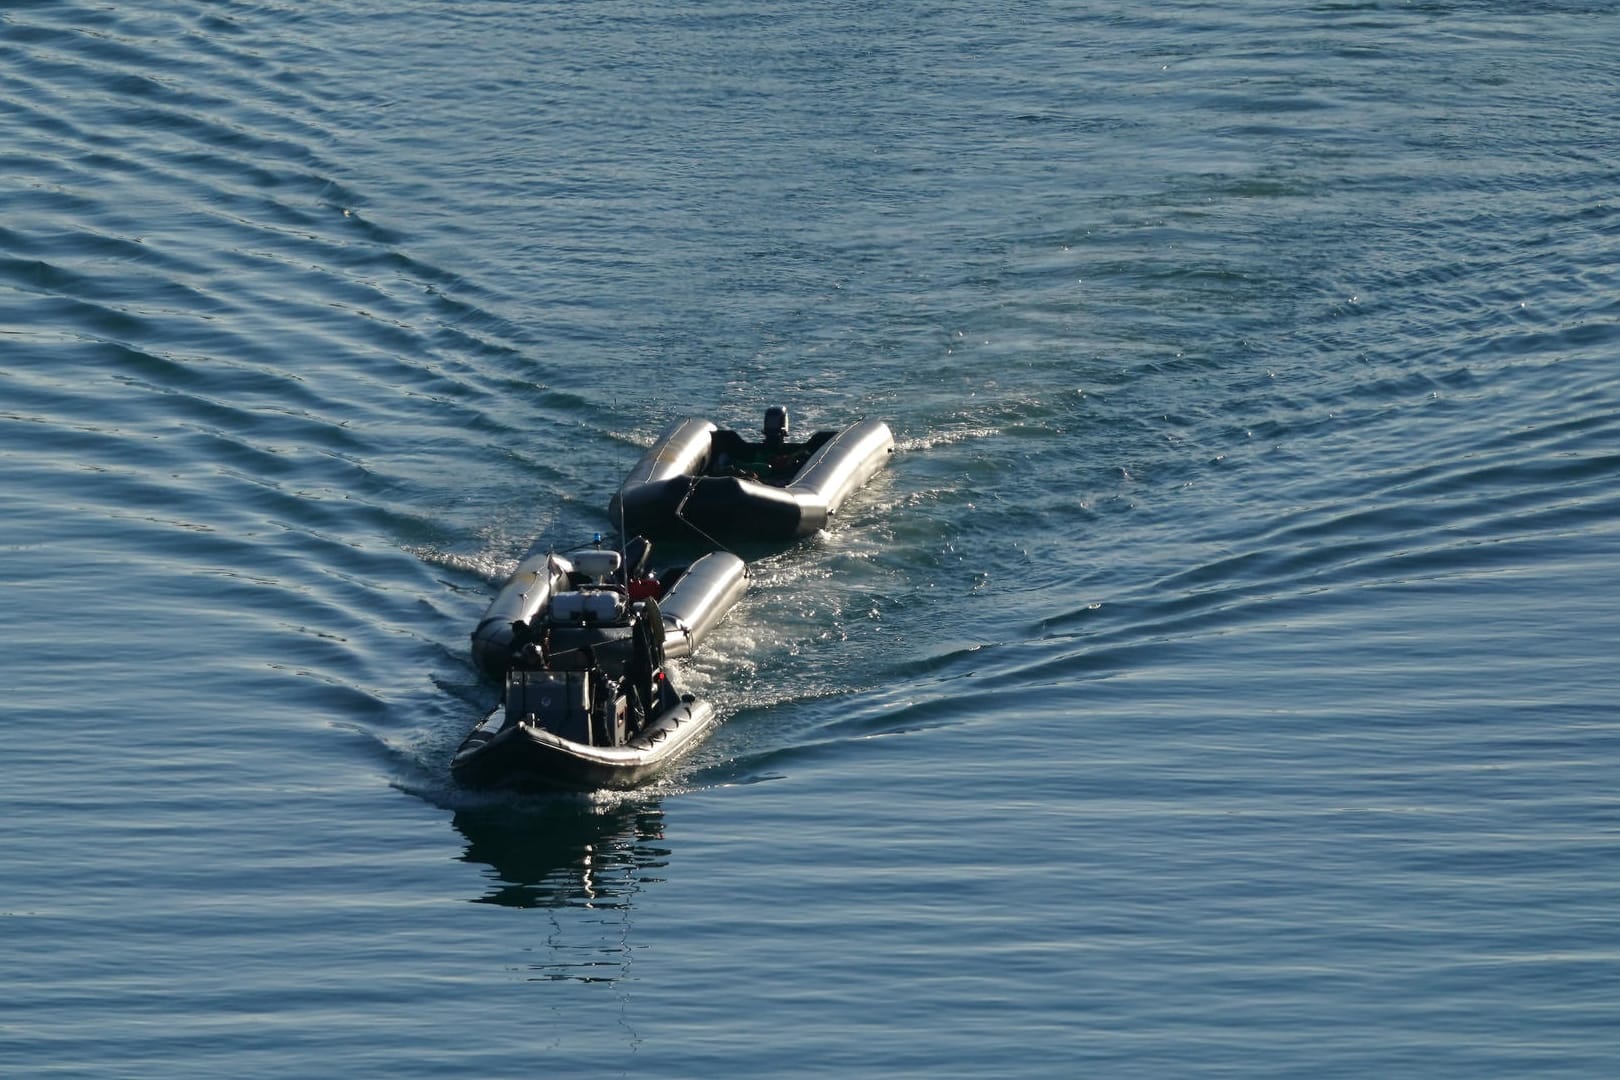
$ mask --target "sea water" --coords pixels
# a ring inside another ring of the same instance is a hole
[[[1620,680],[1612,657],[1620,631],[1620,168],[1620,12],[1604,3],[1093,4],[219,3],[13,3],[0,12],[0,723],[0,1073],[22,1077],[599,1076],[1610,1077],[1620,1068]],[[520,799],[459,790],[448,757],[499,692],[472,667],[466,636],[503,577],[531,547],[588,540],[618,479],[671,420],[698,415],[749,431],[777,403],[803,432],[881,417],[899,439],[890,464],[818,538],[755,553],[753,588],[685,673],[727,721],[685,764],[634,794]]]

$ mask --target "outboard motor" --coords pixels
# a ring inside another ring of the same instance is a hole
[[[766,409],[762,431],[766,446],[773,449],[782,447],[789,434],[789,421],[787,411],[783,406],[773,406]]]

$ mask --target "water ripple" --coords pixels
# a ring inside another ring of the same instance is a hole
[[[12,3],[1,15],[0,506],[13,633],[2,687],[15,731],[3,802],[23,1065],[98,1073],[94,1049],[187,1077],[233,1067],[292,1076],[347,1049],[393,1074],[466,1064],[464,1032],[479,1029],[486,1072],[532,1065],[536,1015],[561,1068],[632,1054],[651,1073],[762,1073],[787,1060],[930,1077],[1018,1060],[1028,1073],[1136,1075],[1600,1075],[1613,872],[1599,839],[1612,830],[1616,526],[1614,28],[1594,5],[1180,5],[1112,11],[1033,5],[690,10],[653,4]],[[497,800],[455,788],[449,753],[498,691],[470,665],[465,636],[498,580],[533,543],[572,543],[601,526],[605,492],[670,419],[694,413],[741,425],[780,400],[804,429],[884,416],[901,451],[824,536],[758,556],[755,587],[688,670],[728,722],[653,789],[609,804]],[[692,1010],[650,1002],[707,1002],[733,1025],[726,1040],[693,1042]]]

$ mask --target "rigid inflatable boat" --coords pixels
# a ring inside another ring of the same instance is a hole
[[[671,660],[688,655],[744,594],[748,573],[740,557],[719,551],[656,575],[646,569],[651,545],[638,538],[621,551],[595,546],[561,555],[548,553],[524,560],[494,599],[472,635],[474,658],[481,668],[504,681],[503,702],[472,730],[451,760],[452,775],[469,786],[532,789],[587,789],[634,786],[693,748],[718,721],[712,705],[680,690]]]
[[[755,441],[703,419],[686,419],[673,424],[637,462],[609,504],[609,516],[629,533],[709,539],[775,541],[804,537],[824,528],[843,502],[883,465],[894,446],[892,433],[884,422],[866,419],[840,431],[818,431],[802,442],[790,442],[787,410],[775,406],[766,411],[761,440]]]

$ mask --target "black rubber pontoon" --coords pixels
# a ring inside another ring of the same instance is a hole
[[[627,532],[658,536],[768,541],[794,540],[823,529],[848,496],[865,484],[893,450],[893,436],[886,424],[876,420],[864,420],[840,431],[819,431],[803,442],[790,442],[787,410],[775,406],[767,411],[761,439],[754,441],[702,419],[687,419],[673,424],[638,461],[609,503],[609,516]]]

